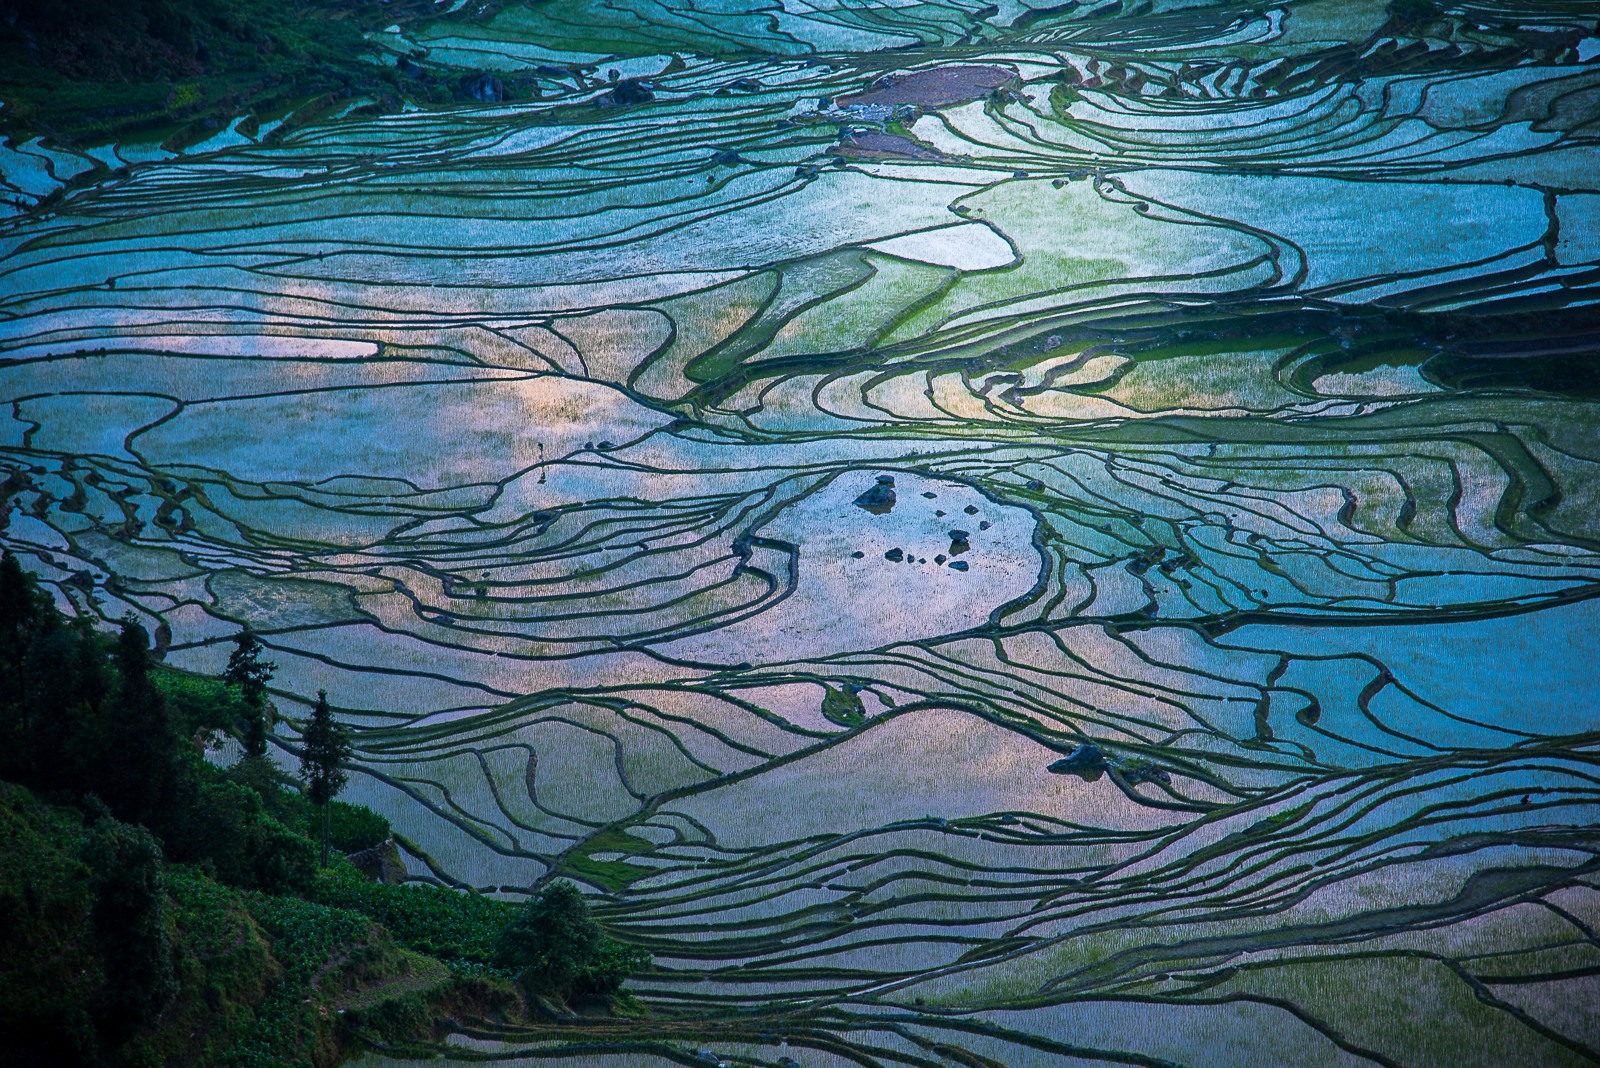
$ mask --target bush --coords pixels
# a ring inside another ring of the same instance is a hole
[[[582,893],[570,882],[562,880],[550,884],[524,904],[496,941],[495,956],[500,965],[519,969],[518,981],[529,994],[543,994],[565,999],[577,995],[609,995],[617,992],[628,975],[651,961],[647,952],[623,945],[607,937],[591,915]]]
[[[247,717],[249,709],[238,689],[219,679],[162,669],[150,672],[150,680],[164,696],[178,728],[186,738],[200,730],[219,733],[233,732],[237,723]]]
[[[199,783],[192,805],[173,815],[165,831],[175,859],[209,865],[216,878],[230,885],[273,893],[298,892],[308,886],[315,870],[315,846],[309,839],[292,831],[267,811],[261,795],[208,765],[198,768]]]
[[[517,909],[515,905],[478,895],[425,884],[394,886],[373,882],[343,861],[319,873],[307,896],[318,903],[358,912],[385,927],[404,947],[448,960],[482,964],[492,962],[496,940]]]
[[[166,925],[167,903],[160,846],[147,829],[104,818],[96,821],[82,854],[91,871],[90,886],[95,898],[91,917],[98,953],[104,965],[106,984],[98,1020],[107,1045],[118,1046],[145,1024],[154,1019],[177,996],[177,986]]]
[[[332,848],[345,853],[359,852],[381,844],[390,837],[391,829],[387,819],[365,807],[335,800],[329,803],[330,844]],[[320,812],[316,809],[308,806],[301,817],[300,828],[302,833],[313,839],[320,837],[322,827]]]

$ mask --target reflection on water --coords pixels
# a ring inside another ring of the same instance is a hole
[[[1595,302],[1600,274],[1599,83],[1592,13],[1551,0],[1535,11],[1314,1],[1268,12],[1215,6],[772,5],[770,13],[619,3],[574,24],[557,4],[434,27],[433,61],[505,70],[539,62],[536,100],[308,124],[274,142],[155,162],[3,224],[6,543],[61,596],[109,621],[131,610],[166,640],[169,663],[216,670],[242,623],[273,648],[285,710],[324,687],[361,731],[351,798],[386,813],[412,848],[412,873],[515,894],[551,873],[583,880],[612,928],[654,952],[660,969],[633,984],[658,1021],[588,1023],[571,1064],[659,1065],[700,1046],[766,1063],[933,1063],[939,1046],[1005,1065],[1090,1061],[1224,1065],[1590,1063],[1600,1050],[1593,1018],[1600,799],[1593,655],[1600,568]],[[553,1025],[489,1029],[447,1048],[505,1053],[577,1038]]]

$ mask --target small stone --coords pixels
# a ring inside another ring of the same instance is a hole
[[[894,562],[901,562],[904,558],[904,553],[900,548],[896,547],[889,550],[884,554],[885,559]]]
[[[968,515],[974,515],[978,513],[979,509],[973,505],[968,505],[962,510]]]
[[[952,569],[964,572],[969,570],[969,566],[967,562],[963,561],[951,561],[947,566]]]
[[[852,558],[859,559],[864,557],[864,552],[860,551],[856,551],[851,554]]]
[[[990,528],[991,524],[987,521],[981,521],[979,524],[979,530],[986,530]]]
[[[922,496],[929,499],[934,499],[937,495],[930,491],[924,491]]]
[[[946,561],[947,557],[942,554],[938,554],[934,559],[935,564],[942,564]]]

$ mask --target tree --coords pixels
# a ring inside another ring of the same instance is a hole
[[[185,800],[182,744],[167,708],[164,696],[148,677],[149,635],[131,614],[123,620],[113,656],[118,675],[117,693],[105,722],[108,743],[101,771],[103,796],[119,819],[131,823],[142,823],[158,828]]]
[[[342,790],[348,779],[343,766],[353,752],[348,730],[334,719],[328,705],[326,691],[319,689],[317,703],[302,735],[303,746],[300,764],[300,776],[306,782],[308,799],[322,810],[321,866],[327,867],[329,850],[329,804]]]
[[[0,554],[0,703],[11,705],[21,702],[23,695],[23,666],[35,628],[55,612],[54,606],[38,588],[35,580],[26,572],[13,554],[7,550]]]
[[[173,1000],[178,992],[166,926],[166,898],[160,845],[148,830],[103,817],[97,820],[83,849],[83,859],[91,871],[90,886],[94,896],[91,918],[106,977],[104,1004],[98,1015],[103,1037],[112,1048],[122,1043],[144,1024],[158,1016]]]
[[[41,635],[59,629],[60,616],[51,600],[38,589],[35,579],[25,571],[12,552],[0,552],[0,776],[27,781],[34,773],[36,761],[34,732],[38,726],[36,701],[30,700],[30,688],[29,658]]]
[[[277,894],[295,893],[308,886],[316,870],[316,852],[312,841],[288,829],[268,812],[260,794],[214,767],[202,767],[193,804],[170,827],[163,837],[170,857],[187,861],[209,861],[216,878],[230,885]]]
[[[550,884],[529,900],[501,933],[496,945],[496,961],[503,966],[521,968],[518,982],[531,993],[545,993],[565,997],[585,972],[600,962],[602,948],[606,941],[603,931],[593,919],[581,892],[570,881],[560,880]]]
[[[225,681],[238,687],[246,703],[248,710],[243,747],[247,757],[264,757],[267,750],[266,685],[272,679],[276,664],[262,658],[262,644],[247,626],[236,638],[236,647],[230,656],[227,667],[222,676]]]

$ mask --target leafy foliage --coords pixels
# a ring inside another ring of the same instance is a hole
[[[266,758],[245,761],[235,776],[207,764],[189,739],[197,733],[236,728],[245,702],[238,688],[218,680],[152,670],[148,656],[149,636],[137,622],[125,620],[111,648],[80,619],[69,624],[48,600],[40,597],[33,581],[9,554],[0,558],[0,776],[42,791],[81,797],[94,793],[116,820],[149,827],[169,860],[206,864],[217,877],[233,885],[273,892],[290,892],[308,882],[314,865],[311,842],[295,832],[304,803],[284,792],[281,777],[262,766]]]
[[[366,807],[333,800],[327,806],[330,847],[344,853],[355,853],[380,845],[390,837],[391,831],[388,819]],[[320,816],[308,806],[300,817],[301,832],[309,837],[320,833]]]
[[[178,994],[166,924],[166,893],[160,845],[147,829],[102,818],[95,822],[82,854],[91,871],[90,888],[95,898],[91,918],[98,953],[104,964],[106,983],[98,1015],[101,1028],[111,1045],[120,1045],[167,1007]]]
[[[503,946],[531,948],[515,965],[529,989],[555,996],[612,992],[648,957],[605,938],[570,883],[546,891],[529,909],[435,886],[399,887],[370,883],[347,863],[316,877],[312,841],[295,831],[319,819],[341,851],[361,850],[389,839],[388,820],[365,808],[331,800],[344,781],[349,735],[333,718],[324,693],[306,727],[305,796],[264,755],[251,755],[227,772],[203,760],[194,740],[212,730],[248,730],[248,688],[263,685],[266,665],[246,654],[233,683],[151,668],[147,633],[130,618],[110,644],[80,622],[65,620],[9,555],[0,559],[0,728],[12,749],[0,755],[5,771],[89,811],[93,824],[36,802],[24,787],[0,781],[0,1031],[7,1036],[9,1055],[25,1064],[157,1063],[192,1057],[196,1041],[207,1062],[239,1066],[306,1065],[326,1059],[329,1025],[316,1004],[318,978],[331,969],[370,977],[407,967],[387,928],[408,948],[444,957],[456,976],[505,985],[514,971],[495,965]],[[411,995],[406,1008],[372,1018],[423,1019],[428,1004]]]
[[[308,896],[317,902],[361,913],[389,930],[402,946],[444,959],[458,975],[498,975],[516,979],[529,993],[564,998],[616,994],[628,976],[651,963],[648,952],[612,940],[593,919],[581,893],[569,881],[554,882],[521,906],[476,894],[427,884],[394,886],[368,881],[346,863],[320,872]]]
[[[497,938],[518,910],[514,904],[428,884],[394,886],[372,882],[347,864],[334,865],[318,875],[307,896],[318,903],[358,912],[385,927],[405,947],[449,960],[477,963],[493,962]]]
[[[649,955],[635,947],[622,945],[607,937],[592,917],[582,893],[569,881],[561,880],[551,883],[527,901],[495,941],[495,959],[501,966],[519,969],[518,981],[527,992],[566,998],[575,995],[616,993],[628,975],[649,963]]]
[[[89,868],[77,855],[76,844],[82,829],[74,814],[40,805],[23,787],[0,782],[0,1035],[6,1036],[7,1055],[20,1064],[68,1064],[93,1058],[99,1047],[89,1003],[104,978],[90,938],[83,936],[94,901]]]
[[[267,811],[260,793],[205,764],[199,770],[199,784],[194,803],[169,824],[169,835],[181,856],[203,859],[220,880],[236,886],[276,893],[299,891],[307,884],[314,865],[313,845],[307,838],[291,830]]]
[[[232,732],[247,715],[248,708],[238,688],[219,679],[169,670],[157,670],[150,673],[151,682],[161,691],[176,721],[177,728],[185,737]]]
[[[365,33],[396,23],[407,26],[435,17],[437,7],[427,0],[99,0],[71,4],[40,0],[0,0],[0,97],[8,105],[0,114],[0,125],[69,138],[135,135],[184,143],[205,138],[235,115],[314,114],[358,92],[375,98],[374,110],[396,110],[402,96],[443,102],[463,94],[457,73],[410,65],[383,66]]]
[[[230,1068],[279,1068],[286,1065],[310,1064],[301,1051],[313,1040],[314,1026],[301,1009],[315,975],[334,957],[369,939],[370,922],[356,913],[291,897],[254,895],[245,898],[252,915],[272,940],[273,954],[284,971],[281,979],[258,1009],[256,1027],[232,1049],[222,1063]]]

